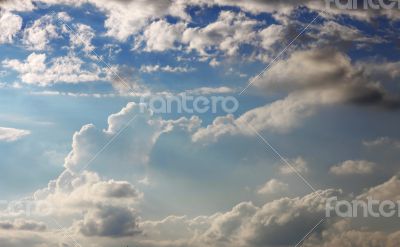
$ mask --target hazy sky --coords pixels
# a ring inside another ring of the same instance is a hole
[[[7,0],[0,3],[0,245],[8,247],[34,246],[87,247],[125,246],[152,247],[182,246],[241,247],[322,246],[393,246],[400,244],[400,230],[396,225],[398,218],[357,218],[325,217],[326,199],[335,196],[349,200],[370,197],[394,201],[400,199],[400,178],[398,174],[400,143],[400,107],[399,80],[400,76],[399,9],[338,9],[332,0],[330,6],[323,1],[231,0],[60,0]],[[210,102],[216,105],[203,110],[178,109],[185,98],[192,107],[197,100],[202,109]],[[167,111],[158,111],[167,100],[175,100]]]

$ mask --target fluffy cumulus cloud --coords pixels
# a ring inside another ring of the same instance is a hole
[[[8,0],[4,0],[0,1],[0,9],[2,9],[8,11],[31,11],[36,8],[31,0],[14,0],[16,1]]]
[[[1,31],[0,38],[0,44],[7,43],[12,43],[16,35],[20,30],[22,26],[22,18],[19,16],[15,14],[8,12],[4,11],[0,9],[0,27]]]
[[[180,0],[154,1],[150,3],[146,1],[124,1],[114,0],[110,1],[100,0],[64,0],[60,1],[50,0],[39,0],[35,2],[51,5],[64,4],[75,6],[81,6],[82,4],[89,3],[96,7],[106,15],[104,26],[107,30],[107,35],[115,38],[121,41],[125,41],[129,37],[138,33],[152,21],[157,19],[161,19],[166,16],[173,16],[185,21],[192,20],[186,10],[188,6],[198,6],[202,7],[215,5],[224,6],[233,6],[238,7],[245,11],[258,14],[264,12],[271,13],[279,20],[286,18],[291,12],[304,6],[321,13],[325,16],[333,16],[345,14],[357,19],[368,20],[380,16],[384,16],[394,19],[399,19],[399,13],[396,9],[364,10],[360,8],[356,10],[344,10],[338,9],[336,5],[332,3],[331,8],[327,8],[325,1],[318,2],[307,0],[292,2],[270,1],[264,1],[254,0],[248,1],[226,0],[218,0],[208,1],[200,0],[184,1]],[[185,39],[195,36],[204,40],[197,42],[193,41],[190,45],[191,48],[203,51],[206,46],[214,42],[207,39],[207,30],[216,32],[222,23],[207,28],[202,32],[199,30],[189,30]],[[164,25],[166,29],[162,30],[160,37],[167,43],[165,44],[150,45],[148,49],[164,49],[172,44],[175,38],[171,26],[162,21],[158,21],[152,25],[151,29],[158,28]],[[32,10],[34,7],[31,1],[16,1],[21,3],[16,4],[8,3],[13,1],[5,1],[4,6],[9,9]],[[222,47],[225,51],[234,52],[238,43],[242,39],[236,35],[233,36],[228,36]],[[234,45],[233,48],[228,49],[228,45]],[[249,26],[239,26],[245,28]]]
[[[129,169],[147,164],[151,150],[158,137],[163,131],[161,120],[152,119],[152,114],[143,104],[130,103],[119,112],[108,117],[108,128],[103,130],[97,128],[91,124],[83,126],[80,131],[76,132],[73,137],[72,149],[65,160],[64,166],[73,172],[77,172],[91,165],[93,157],[100,151],[105,144],[113,142],[114,145],[110,145],[109,149],[109,153],[115,153],[115,156],[101,157],[102,165],[98,164],[95,167],[107,169],[111,172],[113,169],[107,162],[113,163],[114,158],[119,160],[120,165],[119,169],[123,172],[131,171],[133,170],[124,170],[122,166],[125,166],[125,169]],[[118,134],[123,132],[123,135]]]
[[[78,225],[79,230],[83,235],[88,236],[116,237],[131,236],[140,233],[137,222],[137,218],[135,213],[132,209],[121,207],[101,206],[95,210],[90,212],[84,216],[84,218]]]
[[[306,233],[304,229],[311,228],[323,217],[324,211],[324,202],[326,198],[338,193],[337,191],[331,190],[320,191],[321,197],[316,193],[297,198],[283,198],[267,203],[260,207],[255,206],[251,203],[245,202],[237,205],[230,211],[219,215],[213,218],[209,228],[200,236],[199,240],[209,246],[288,246],[297,244]]]
[[[257,193],[260,194],[268,195],[269,194],[278,194],[284,192],[286,192],[288,189],[288,184],[286,184],[276,179],[271,179],[262,186],[262,187],[258,189]]]
[[[59,28],[55,22],[54,16],[50,15],[46,15],[36,20],[28,27],[24,29],[24,33],[23,42],[29,50],[44,50],[49,49],[49,45],[52,39],[60,38],[59,33]]]
[[[273,25],[272,27],[257,34],[256,28],[259,22],[246,16],[243,12],[237,13],[230,11],[222,11],[219,15],[218,19],[211,23],[203,27],[189,27],[186,23],[182,22],[174,23],[169,23],[165,20],[160,20],[153,22],[144,29],[143,34],[138,36],[135,43],[134,50],[141,48],[145,51],[153,51],[160,52],[168,50],[183,49],[190,51],[195,51],[202,56],[210,56],[213,50],[217,50],[222,53],[228,55],[237,55],[239,48],[244,44],[257,44],[261,41],[264,48],[269,48],[283,36],[277,30],[282,27]]]
[[[400,200],[399,187],[400,189],[400,179],[399,175],[396,175],[391,178],[387,181],[381,184],[374,187],[368,189],[365,193],[361,194],[358,198],[364,199],[368,197],[372,197],[373,199],[380,200],[389,200],[396,201]]]
[[[220,12],[218,19],[214,22],[203,28],[195,27],[186,29],[182,37],[182,42],[188,44],[188,49],[197,51],[202,55],[207,55],[209,50],[216,47],[221,51],[229,55],[233,55],[236,54],[241,44],[251,44],[256,37],[256,33],[254,29],[258,22],[249,18],[243,13],[236,13],[228,11]]]
[[[88,53],[93,51],[95,48],[92,44],[92,40],[95,36],[95,33],[91,26],[79,23],[75,25],[73,25],[73,30],[67,29],[70,37],[70,43],[72,48],[76,47],[77,48],[81,47],[84,51]],[[67,18],[69,17],[63,17],[65,18],[63,19]]]
[[[130,36],[137,33],[152,20],[163,17],[167,15],[171,15],[185,20],[189,19],[189,17],[184,10],[186,5],[183,2],[170,0],[166,1],[151,1],[151,2],[139,0],[140,1],[124,1],[114,0],[110,1],[102,0],[99,1],[95,0],[64,0],[60,1],[50,0],[40,0],[40,2],[50,5],[65,4],[76,6],[80,6],[85,3],[89,3],[96,7],[101,11],[104,12],[107,18],[104,23],[104,26],[107,30],[107,35],[121,41],[125,41]]]
[[[91,64],[89,66],[81,59],[73,55],[52,58],[48,60],[46,54],[42,53],[32,53],[23,61],[15,59],[7,59],[2,61],[3,67],[14,70],[18,73],[23,83],[41,86],[48,86],[57,83],[71,83],[73,84],[85,82],[103,81],[108,78],[108,72],[95,64]]]
[[[200,128],[199,118],[171,120],[164,120],[154,116],[142,105],[130,103],[119,112],[109,116],[107,129],[99,130],[93,125],[87,125],[74,134],[71,153],[65,159],[65,171],[55,180],[50,182],[47,188],[36,191],[33,199],[50,205],[50,216],[55,217],[67,225],[68,233],[81,244],[104,246],[127,244],[138,246],[213,246],[217,247],[228,246],[238,247],[281,246],[291,246],[296,244],[325,216],[326,200],[334,196],[342,196],[342,191],[335,189],[328,189],[291,198],[283,197],[258,204],[244,201],[233,206],[231,210],[195,217],[171,215],[161,220],[151,220],[141,217],[140,206],[146,199],[146,195],[133,185],[132,181],[122,179],[123,175],[114,172],[116,164],[111,161],[119,159],[118,168],[127,173],[122,166],[126,165],[130,168],[140,166],[149,166],[148,156],[161,135],[169,134],[176,129],[183,130],[186,135],[190,135]],[[379,247],[396,243],[398,234],[358,228],[339,219],[331,218],[321,224],[304,244],[308,246],[334,246],[342,242],[340,236],[356,246],[369,246],[359,237],[366,235],[370,241],[377,241]],[[19,218],[0,222],[0,232],[14,241],[8,246],[20,246],[24,244],[31,246],[61,245],[67,247],[71,240],[62,238],[63,232],[57,231],[39,222]],[[383,183],[367,190],[357,198],[371,196],[394,200],[399,198],[399,180],[396,176]],[[259,194],[266,195],[290,190],[288,185],[273,178],[259,188]],[[109,146],[110,150],[106,156],[97,156],[98,151],[112,139],[116,147]],[[306,170],[306,162],[300,157],[290,161],[299,169]],[[359,164],[345,166],[360,170]],[[101,168],[102,164],[110,169],[106,170]],[[117,134],[124,129],[124,135]],[[113,179],[108,177],[121,177],[121,179]],[[9,240],[1,239],[5,244]],[[288,174],[288,170],[281,173]]]
[[[330,172],[336,175],[342,176],[345,175],[360,175],[371,174],[374,170],[376,166],[376,164],[372,162],[364,160],[347,160],[330,168]]]
[[[0,141],[7,142],[11,142],[16,141],[30,134],[30,131],[26,130],[12,128],[0,127]]]
[[[147,26],[144,31],[142,36],[137,37],[135,46],[137,50],[144,42],[144,51],[154,51],[161,52],[166,50],[173,49],[177,48],[177,42],[180,42],[182,33],[186,29],[186,25],[183,23],[171,24],[164,20],[160,20],[155,22],[154,22]]]
[[[280,164],[280,166],[279,170],[281,174],[285,175],[297,173],[304,174],[308,172],[309,170],[307,163],[302,157],[298,157],[296,158],[287,160],[290,165],[290,166],[286,164]]]
[[[341,196],[342,192],[338,190],[326,190],[295,198],[283,198],[274,200],[261,206],[257,206],[250,202],[242,202],[235,206],[229,211],[208,216],[193,218],[170,216],[161,221],[151,221],[143,222],[143,227],[152,239],[150,246],[172,246],[176,245],[183,246],[187,245],[194,246],[249,246],[253,247],[264,246],[294,246],[308,233],[308,229],[312,228],[325,217],[326,200],[332,197]],[[368,226],[359,223],[357,219],[333,218],[325,219],[305,240],[301,245],[311,247],[322,246],[326,247],[341,246],[372,246],[376,247],[395,246],[399,243],[399,232],[387,229],[375,230]],[[399,178],[395,176],[387,181],[368,190],[356,198],[362,199],[371,196],[375,199],[382,200],[399,200]],[[177,232],[171,229],[181,229]]]

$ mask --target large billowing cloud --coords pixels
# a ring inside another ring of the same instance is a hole
[[[50,182],[47,188],[37,191],[34,195],[35,200],[51,205],[50,216],[66,224],[68,232],[83,245],[92,244],[103,246],[128,243],[137,246],[213,246],[217,247],[228,246],[233,247],[290,246],[299,242],[325,215],[325,202],[329,198],[343,194],[340,190],[329,189],[291,198],[285,197],[257,204],[252,202],[240,202],[230,210],[204,216],[192,217],[171,215],[162,220],[153,220],[142,218],[138,207],[146,196],[135,187],[131,181],[106,178],[114,175],[111,171],[124,164],[133,167],[147,164],[149,153],[161,135],[171,133],[175,128],[184,129],[186,136],[199,128],[199,119],[164,120],[155,117],[140,104],[130,103],[119,112],[110,116],[108,120],[108,127],[104,130],[99,130],[93,125],[87,125],[74,135],[72,149],[65,161],[65,171],[55,180]],[[62,233],[31,221],[11,220],[2,223],[3,232],[15,241],[9,246],[20,246],[25,243],[32,246],[51,243],[68,244],[63,238],[57,239]],[[308,246],[327,246],[331,243],[342,243],[338,236],[347,236],[349,243],[359,243],[360,239],[368,230],[357,228],[351,224],[345,227],[340,219],[332,218],[321,224],[305,243]],[[393,199],[398,198],[399,179],[396,177],[365,192],[358,198],[363,198],[367,195],[375,195]],[[126,133],[115,140],[115,148],[107,156],[102,156],[86,166],[91,159],[103,145],[126,127]],[[369,239],[380,243],[382,247],[396,240],[398,235],[381,231],[369,235]],[[273,179],[259,190],[261,194],[289,189],[286,184]],[[108,172],[96,168],[103,162],[111,168]],[[117,164],[109,162],[118,158],[121,162]],[[126,125],[132,118],[138,120],[130,122],[130,128]],[[300,157],[298,163],[305,165]],[[24,234],[17,237],[18,231]],[[117,157],[108,158],[116,153]]]

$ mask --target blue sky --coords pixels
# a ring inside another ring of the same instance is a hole
[[[193,0],[189,1],[93,0],[8,0],[0,2],[0,144],[0,201],[0,245],[9,247],[30,246],[138,246],[142,247],[181,246],[245,247],[272,246],[295,246],[305,235],[304,246],[371,246],[397,246],[399,232],[394,226],[397,219],[324,218],[326,199],[335,196],[349,200],[370,197],[393,201],[399,198],[400,181],[398,168],[400,137],[398,130],[400,101],[399,89],[400,65],[398,29],[400,25],[398,9],[365,9],[345,10],[327,6],[324,1],[282,1]],[[151,102],[181,102],[188,97],[195,101],[216,103],[217,111],[179,111],[177,105],[162,113]],[[238,105],[231,113],[222,105],[229,101]],[[52,210],[41,214],[40,202]]]

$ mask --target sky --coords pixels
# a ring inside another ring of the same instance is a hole
[[[134,246],[141,247],[257,247],[314,246],[394,247],[400,244],[398,217],[356,217],[326,216],[327,200],[334,197],[349,201],[373,199],[395,201],[400,200],[399,150],[400,68],[399,7],[343,9],[335,1],[303,0],[294,1],[262,0],[153,0],[2,0],[0,4],[0,245],[7,247],[33,246],[82,247]]]

